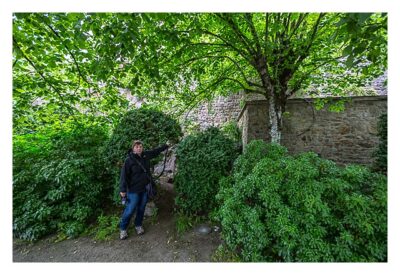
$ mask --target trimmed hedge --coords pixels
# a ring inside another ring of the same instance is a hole
[[[109,165],[112,169],[113,176],[113,180],[112,184],[114,189],[112,193],[112,198],[116,204],[120,204],[119,191],[119,184],[120,170],[127,155],[127,151],[132,147],[132,141],[138,139],[142,140],[145,149],[152,149],[169,141],[172,143],[177,143],[182,134],[181,128],[178,122],[170,116],[151,108],[141,108],[137,109],[134,109],[126,113],[119,123],[114,129],[110,139],[105,149],[104,153],[107,157]],[[157,158],[151,161],[154,166],[161,158]]]
[[[160,145],[164,144],[168,141],[173,143],[177,143],[182,134],[181,128],[178,122],[171,117],[157,110],[149,108],[140,108],[128,111],[114,129],[105,151],[110,161],[113,165],[121,166],[126,157],[126,153],[132,146],[132,141],[137,139],[141,140],[144,144],[145,149],[151,149]]]
[[[177,159],[177,173],[174,180],[174,185],[176,192],[176,197],[175,202],[177,207],[186,214],[191,215],[200,215],[208,213],[216,206],[214,198],[219,189],[219,180],[224,176],[228,175],[231,169],[233,161],[237,156],[238,152],[234,141],[228,138],[217,128],[211,127],[204,131],[186,137],[178,146],[176,151]]]
[[[387,260],[387,180],[385,176],[371,172],[365,167],[353,165],[341,168],[331,161],[319,158],[315,153],[305,153],[295,156],[288,156],[286,148],[276,144],[268,144],[262,141],[253,141],[245,147],[245,152],[235,161],[233,174],[220,181],[222,188],[216,197],[221,205],[218,214],[222,227],[222,235],[228,247],[246,261],[324,262],[363,262]]]

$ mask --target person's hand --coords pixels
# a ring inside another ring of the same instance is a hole
[[[120,196],[123,197],[127,196],[126,195],[126,193],[124,192],[120,192]]]

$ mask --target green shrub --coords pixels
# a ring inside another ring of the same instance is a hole
[[[288,156],[284,147],[274,144],[266,144],[261,141],[253,141],[246,148],[246,152],[235,161],[233,175],[223,179],[217,198],[221,206],[218,213],[222,228],[222,235],[228,247],[245,261],[274,261],[327,262],[338,261],[342,262],[387,261],[387,209],[386,176],[370,172],[367,168],[354,165],[344,168],[340,168],[330,161],[322,159],[313,153],[305,153],[295,156]]]
[[[176,232],[177,230],[178,235],[181,235],[197,224],[201,221],[201,218],[198,216],[190,216],[180,211],[179,210],[176,214],[176,219],[175,223],[176,227]]]
[[[13,231],[15,237],[28,240],[35,240],[45,235],[59,230],[70,236],[75,236],[84,230],[86,222],[92,218],[104,200],[104,194],[108,192],[105,187],[110,178],[102,152],[102,147],[107,139],[107,129],[100,125],[95,124],[87,125],[82,125],[75,122],[64,122],[64,124],[58,124],[44,128],[34,133],[14,136],[13,143]]]
[[[142,140],[145,149],[152,149],[169,141],[172,143],[176,143],[182,135],[181,129],[177,121],[162,112],[148,108],[142,108],[138,109],[133,109],[126,114],[115,128],[107,145],[103,154],[107,155],[110,167],[113,167],[113,185],[114,189],[113,196],[115,203],[119,203],[119,183],[120,169],[127,155],[127,151],[132,147],[132,141],[138,139]],[[152,161],[153,166],[159,159],[158,159]]]
[[[127,151],[132,147],[132,141],[137,139],[141,140],[144,144],[145,149],[151,149],[160,145],[165,144],[168,140],[176,144],[182,135],[181,129],[177,121],[162,112],[148,108],[140,108],[128,111],[113,131],[109,142],[106,148],[106,153],[111,162],[115,164],[125,160]]]
[[[120,223],[120,217],[117,215],[112,215],[106,216],[102,214],[97,218],[97,225],[95,229],[95,234],[94,239],[102,241],[112,240],[110,239],[114,238],[118,231],[119,221]]]
[[[373,167],[374,171],[376,171],[382,173],[387,174],[387,114],[382,114],[379,119],[378,126],[378,135],[380,139],[379,146],[375,153],[374,151],[373,157],[375,157],[375,161]]]
[[[189,215],[204,214],[212,210],[215,206],[215,195],[219,189],[219,181],[221,177],[228,175],[233,161],[237,155],[237,150],[234,142],[221,133],[218,128],[212,127],[202,132],[188,136],[179,144],[176,151],[177,157],[177,173],[175,177],[174,184],[176,195],[175,203],[182,211]]]
[[[241,131],[236,121],[229,121],[227,122],[221,126],[221,131],[229,138],[237,143],[241,144],[241,142],[242,136]]]

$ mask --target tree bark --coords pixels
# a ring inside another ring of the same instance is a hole
[[[277,102],[275,97],[272,94],[269,98],[269,116],[270,130],[270,134],[271,142],[280,144],[281,140],[281,135],[282,115],[282,109],[278,102]]]
[[[281,140],[281,136],[282,114],[284,106],[283,107],[281,101],[277,95],[273,84],[270,77],[268,75],[266,57],[261,56],[255,59],[254,65],[260,76],[262,84],[265,90],[265,95],[269,105],[269,120],[270,138],[271,142],[280,144]]]

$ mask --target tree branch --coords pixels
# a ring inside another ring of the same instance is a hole
[[[43,19],[43,22],[52,32],[61,42],[61,43],[66,49],[71,56],[77,69],[79,77],[80,76],[90,87],[91,85],[82,74],[79,64],[78,64],[74,54],[71,51],[68,46],[68,45],[65,44],[63,40],[60,36],[50,24],[47,24]]]
[[[200,100],[196,100],[200,95],[205,93],[209,91],[209,89],[220,84],[225,81],[232,81],[239,84],[243,89],[246,93],[257,93],[262,95],[265,96],[265,93],[262,92],[257,90],[253,90],[246,87],[241,82],[236,79],[232,78],[228,76],[229,77],[225,76],[218,78],[217,80],[210,84],[201,91],[196,96],[187,106],[180,114],[181,115],[185,112],[192,109],[197,104],[204,98],[200,98]],[[212,95],[216,92],[214,91],[215,92],[211,92],[211,96]]]
[[[188,64],[189,63],[203,59],[211,58],[220,59],[227,59],[233,63],[235,65],[239,72],[242,76],[244,81],[251,86],[260,87],[262,88],[262,86],[252,82],[248,80],[244,72],[238,63],[232,58],[228,56],[224,55],[206,55],[202,56],[196,57],[186,60],[179,65],[177,66],[183,66]]]
[[[252,19],[252,14],[246,13],[245,16],[246,21],[250,28],[253,38],[254,38],[257,49],[257,52],[259,56],[262,52],[260,43],[258,35],[254,25],[254,23]]]
[[[295,26],[294,27],[294,28],[291,33],[288,39],[290,41],[293,35],[294,35],[301,24],[308,15],[308,13],[304,13],[306,14],[300,14]]]
[[[285,33],[288,33],[289,29],[289,25],[291,24],[289,24],[291,16],[291,13],[289,13],[285,20]]]
[[[228,15],[226,14],[216,14],[216,16],[223,20],[223,21],[227,23],[227,25],[231,28],[247,50],[251,57],[256,55],[256,50],[252,47],[250,42],[246,36],[242,33],[237,25],[231,17],[225,15]]]
[[[244,52],[241,51],[232,45],[231,44],[223,43],[215,43],[201,42],[197,42],[199,43],[195,43],[187,44],[181,47],[173,56],[174,56],[179,53],[183,53],[187,48],[192,47],[203,46],[208,47],[212,47],[229,48],[242,57],[245,61],[251,65],[251,62]],[[161,63],[165,64],[171,61],[173,57],[171,57]],[[219,37],[219,36],[207,31],[208,32],[207,34],[213,35],[217,37]]]
[[[315,38],[316,34],[318,31],[318,27],[320,22],[322,18],[325,14],[323,13],[321,13],[315,23],[313,27],[313,29],[312,34],[311,34],[306,47],[303,52],[299,54],[298,61],[297,59],[294,63],[294,72],[299,67],[301,63],[308,55],[310,49]]]
[[[266,13],[265,16],[265,27],[264,44],[265,44],[264,47],[264,56],[267,56],[268,40],[269,28],[268,30],[269,26],[269,13]]]
[[[252,56],[252,53],[250,52],[247,54],[230,43],[226,39],[219,35],[213,33],[207,30],[202,30],[204,34],[207,34],[216,37],[224,42],[226,46],[230,47],[231,48],[237,52],[239,54],[246,60],[250,63],[251,63],[250,60]]]
[[[77,69],[78,75],[78,84],[74,92],[74,94],[76,94],[81,85],[81,83],[80,79],[81,79],[87,83],[89,87],[89,91],[91,89],[95,90],[92,84],[88,82],[88,81],[83,75],[79,65],[77,61],[75,56],[69,48],[68,45],[65,44],[62,38],[57,32],[50,24],[46,23],[46,20],[42,20],[42,21],[51,31],[61,42],[61,43],[65,48],[71,56],[75,65]],[[95,110],[95,109],[92,102],[90,100],[89,102],[90,103],[89,105],[92,112]]]
[[[13,39],[13,43],[23,56],[35,70],[45,82],[46,83],[54,90],[61,100],[63,104],[62,103],[62,107],[67,106],[68,106],[65,102],[59,90],[53,86],[51,82],[49,82],[45,76],[43,74],[35,65],[26,55],[23,51],[18,44],[14,36]],[[68,111],[71,116],[73,116],[73,114],[69,108],[67,108]]]
[[[308,78],[312,72],[313,72],[319,68],[333,61],[339,60],[339,59],[343,57],[344,56],[340,56],[340,57],[333,58],[329,58],[324,61],[313,68],[303,73],[303,75],[298,81],[297,80],[293,86],[294,87],[292,91],[290,92],[288,96],[290,96],[292,95],[300,89],[300,87],[304,80]],[[303,67],[315,65],[318,60],[316,60],[314,60],[314,61],[308,64],[303,65]],[[323,60],[319,60],[320,61],[322,61]]]

